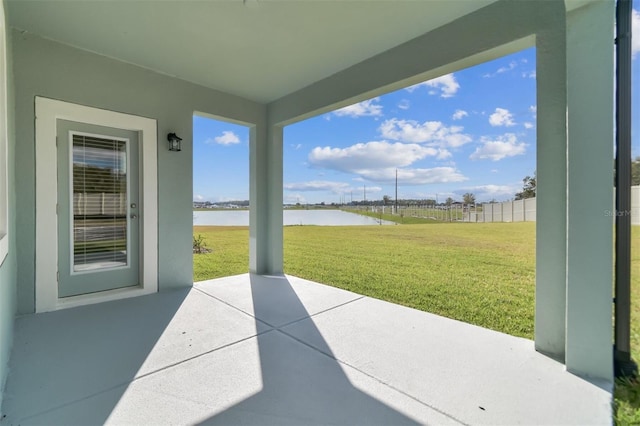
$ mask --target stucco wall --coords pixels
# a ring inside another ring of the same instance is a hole
[[[17,220],[18,242],[18,312],[24,313],[34,312],[35,216],[34,125],[34,97],[39,96],[156,119],[158,123],[159,147],[158,153],[159,261],[159,290],[192,285],[192,119],[194,110],[248,124],[265,125],[266,109],[262,105],[134,66],[28,34],[15,31],[13,35],[16,94],[16,156],[17,208],[21,213]],[[167,151],[164,139],[169,132],[175,132],[183,138],[183,151],[176,153]]]
[[[3,392],[8,372],[8,364],[12,345],[14,320],[16,309],[16,259],[15,205],[14,150],[13,124],[14,120],[13,95],[12,79],[13,81],[10,30],[7,35],[7,65],[8,87],[7,95],[8,99],[8,179],[9,214],[8,218],[9,252],[0,267],[0,417],[2,413],[2,406]],[[0,8],[4,3],[0,2]]]

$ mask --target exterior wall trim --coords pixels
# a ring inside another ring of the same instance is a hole
[[[9,191],[8,182],[9,178],[8,171],[8,119],[7,115],[8,109],[8,98],[7,94],[8,90],[7,63],[7,34],[5,22],[4,4],[0,5],[0,264],[1,266],[9,252],[9,223]]]

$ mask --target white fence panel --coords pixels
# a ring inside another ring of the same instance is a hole
[[[631,186],[631,221],[632,225],[640,225],[640,186]]]
[[[126,194],[100,193],[73,193],[73,211],[75,215],[103,215],[112,216],[125,215],[127,210],[126,201]]]
[[[536,222],[536,216],[537,206],[536,197],[522,200],[518,200],[500,203],[491,203],[482,205],[482,212],[477,215],[478,222],[520,222],[525,221]],[[632,225],[640,225],[640,186],[631,186],[631,221]]]
[[[524,200],[524,221],[531,221],[535,222],[536,220],[536,198],[530,198]]]
[[[514,208],[513,217],[513,221],[515,222],[519,222],[524,221],[524,200],[517,200],[513,201],[513,210]]]
[[[493,210],[494,204],[487,204],[483,205],[483,222],[493,222]]]
[[[513,212],[514,202],[503,202],[502,205],[502,221],[505,222],[510,222],[514,221],[513,218]]]
[[[502,214],[502,203],[498,203],[493,205],[493,216],[492,221],[495,222],[502,222],[503,215]]]

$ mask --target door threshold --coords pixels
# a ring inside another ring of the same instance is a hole
[[[57,299],[54,310],[58,310],[81,306],[105,302],[150,294],[156,291],[143,288],[142,286],[129,287],[116,289],[93,293],[86,294],[67,297]]]

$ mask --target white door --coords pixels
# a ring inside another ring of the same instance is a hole
[[[139,146],[137,132],[57,119],[58,208],[58,294],[60,298],[140,285],[139,260],[140,256],[139,171]]]

